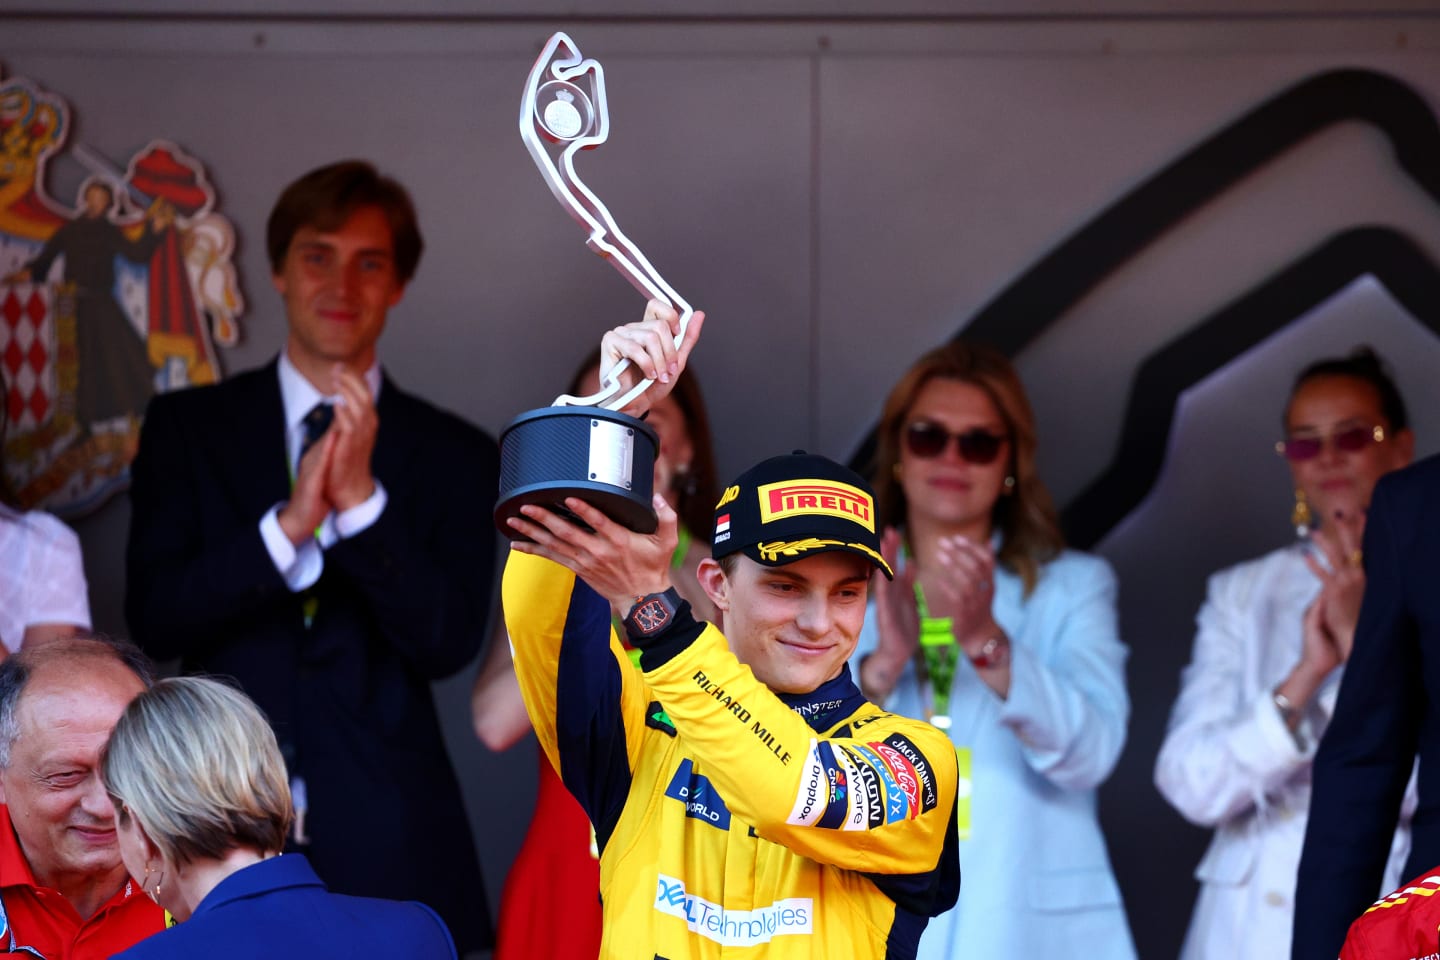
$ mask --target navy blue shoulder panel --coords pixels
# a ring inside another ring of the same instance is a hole
[[[914,957],[919,938],[931,918],[952,909],[957,901],[961,880],[958,847],[958,828],[956,819],[952,816],[949,821],[940,858],[933,869],[922,873],[901,875],[870,873],[866,875],[878,889],[896,903],[895,919],[889,936],[886,957]]]
[[[582,806],[595,828],[598,846],[603,850],[619,819],[631,786],[624,720],[621,710],[622,669],[633,669],[617,661],[610,648],[611,614],[608,602],[577,577],[571,598],[557,663],[556,745],[561,763],[561,780]]]
[[[953,907],[960,896],[960,832],[953,815],[945,829],[945,845],[940,851],[940,858],[934,868],[920,874],[865,874],[881,892],[896,903],[896,924],[900,923],[900,913],[911,914],[920,921],[920,930],[924,930],[927,918],[936,917]]]
[[[885,960],[912,960],[917,956],[919,940],[930,919],[926,916],[914,914],[897,906],[893,923],[886,942]]]

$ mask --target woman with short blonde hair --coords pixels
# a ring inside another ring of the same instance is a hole
[[[120,956],[130,959],[177,957],[348,957],[385,942],[399,955],[421,958],[455,958],[455,948],[441,919],[425,905],[330,894],[301,854],[281,855],[294,816],[286,770],[273,732],[260,710],[241,692],[213,679],[185,677],[162,680],[132,701],[116,725],[102,759],[101,775],[115,807],[119,846],[128,871],[150,897],[182,923],[142,942]]]

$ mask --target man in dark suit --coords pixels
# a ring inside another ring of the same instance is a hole
[[[1367,515],[1363,546],[1367,585],[1355,638],[1332,717],[1313,763],[1313,793],[1298,878],[1292,955],[1295,960],[1333,960],[1339,954],[1349,926],[1378,897],[1400,805],[1417,753],[1419,757],[1419,805],[1412,822],[1412,848],[1402,874],[1405,880],[1440,864],[1440,653],[1440,457],[1432,457],[1380,480]]]
[[[354,160],[314,170],[284,190],[269,218],[266,237],[274,284],[285,304],[289,336],[277,361],[217,385],[157,396],[148,409],[133,472],[126,614],[137,642],[156,659],[180,658],[183,671],[235,676],[274,724],[302,809],[294,840],[336,892],[425,902],[444,916],[462,952],[489,944],[490,923],[472,837],[436,717],[429,684],[458,670],[479,651],[492,577],[498,456],[494,441],[467,423],[402,391],[380,372],[375,345],[415,270],[423,246],[409,197],[400,185]]]

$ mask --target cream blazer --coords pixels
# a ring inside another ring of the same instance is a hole
[[[1297,543],[1212,575],[1198,619],[1198,633],[1156,764],[1155,781],[1161,793],[1187,820],[1216,832],[1194,875],[1201,885],[1181,956],[1183,960],[1241,960],[1290,956],[1294,893],[1311,792],[1311,761],[1335,702],[1342,670],[1332,671],[1308,706],[1295,737],[1285,727],[1271,696],[1301,658],[1303,613],[1319,594],[1320,584],[1303,561],[1308,544]],[[1404,879],[1398,875],[1409,847],[1409,822],[1417,801],[1413,774],[1390,855],[1383,894]]]

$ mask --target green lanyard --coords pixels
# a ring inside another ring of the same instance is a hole
[[[950,693],[958,660],[959,648],[954,638],[952,617],[939,618],[930,616],[923,589],[917,578],[913,587],[920,622],[919,643],[923,664],[930,683],[931,697],[929,721],[938,728],[949,729],[951,722],[949,711]]]
[[[931,701],[929,722],[940,729],[949,731],[953,722],[949,714],[950,692],[959,656],[959,647],[955,640],[952,619],[930,617],[922,586],[916,579],[914,590],[920,625],[919,644],[923,662],[931,685]],[[969,840],[971,833],[971,797],[973,789],[971,751],[969,747],[956,745],[958,783],[955,809],[958,839]]]

